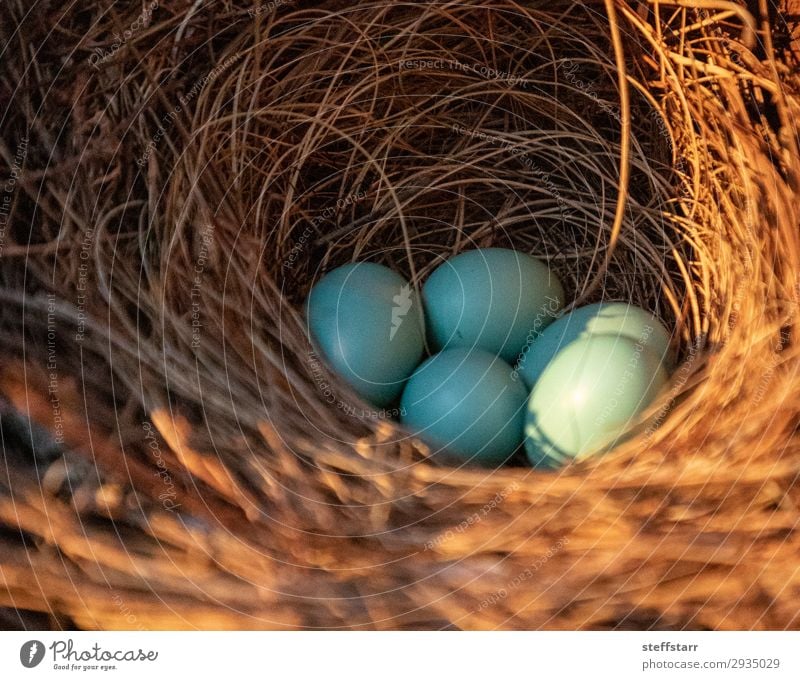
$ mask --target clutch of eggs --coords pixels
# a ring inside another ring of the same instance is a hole
[[[402,423],[447,461],[500,466],[523,447],[531,465],[549,469],[607,451],[623,439],[666,382],[673,362],[669,334],[656,317],[637,307],[620,302],[589,305],[559,316],[564,303],[563,287],[545,263],[529,255],[509,249],[491,248],[466,251],[439,264],[423,285],[421,298],[405,279],[387,267],[369,262],[352,263],[331,271],[312,288],[306,307],[310,339],[331,366],[364,400],[381,407],[399,403]],[[432,355],[424,359],[426,340]]]

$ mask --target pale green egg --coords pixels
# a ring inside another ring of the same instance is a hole
[[[670,335],[658,318],[639,307],[621,302],[603,302],[580,307],[554,321],[524,349],[516,369],[529,388],[533,388],[547,366],[559,352],[574,342],[594,334],[605,334],[625,337],[643,345],[663,361],[666,371],[672,370],[673,357],[670,348]]]
[[[404,278],[387,267],[372,262],[361,262],[346,265],[329,272],[312,289],[307,300],[306,311],[309,332],[312,342],[320,351],[330,366],[367,401],[377,406],[386,406],[399,396],[407,379],[420,362],[424,349],[424,320],[417,294]]]
[[[429,341],[436,350],[460,347],[483,349],[499,356],[513,365],[528,341],[540,333],[555,317],[564,304],[564,294],[561,284],[545,263],[524,253],[502,248],[487,248],[467,251],[451,258],[439,266],[425,282],[422,292]]]
[[[521,380],[512,378],[512,368],[508,363],[490,353],[475,349],[457,348],[439,353],[428,359],[416,370],[407,383],[401,399],[401,420],[410,429],[439,452],[448,452],[458,459],[487,466],[498,466],[505,462],[522,443],[527,392]]]
[[[649,349],[626,337],[600,334],[578,339],[559,352],[544,370],[531,392],[526,416],[525,435],[526,452],[532,466],[553,468],[613,448],[637,422],[639,414],[650,405],[654,398],[667,382],[668,377],[660,357]]]

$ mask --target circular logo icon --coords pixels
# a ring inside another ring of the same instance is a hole
[[[33,668],[40,664],[44,657],[45,653],[45,648],[43,642],[36,640],[31,640],[24,643],[20,650],[20,660],[23,666],[27,668]]]

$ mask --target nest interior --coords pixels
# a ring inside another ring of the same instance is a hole
[[[0,603],[18,610],[48,612],[53,626],[91,628],[797,628],[798,417],[796,328],[800,160],[795,123],[800,93],[787,7],[761,15],[728,3],[536,2],[482,0],[466,3],[301,2],[97,3],[80,10],[42,1],[34,16],[15,0],[0,10],[8,55],[0,81],[5,109],[0,154],[6,166],[2,211],[2,426],[6,474],[0,482]],[[325,368],[306,340],[301,305],[313,281],[333,266],[361,258],[388,264],[419,284],[442,259],[471,247],[511,246],[548,260],[576,305],[603,299],[628,299],[657,313],[674,332],[681,364],[638,435],[609,456],[553,474],[517,467],[488,471],[437,465],[423,444],[361,402]]]

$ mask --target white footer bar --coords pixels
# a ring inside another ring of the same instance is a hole
[[[217,680],[239,680],[247,678],[334,680],[498,680],[561,680],[565,678],[700,678],[800,679],[800,633],[792,632],[475,632],[244,632],[240,633],[186,632],[7,632],[0,634],[0,678],[100,677],[117,679],[188,678],[187,673]]]

